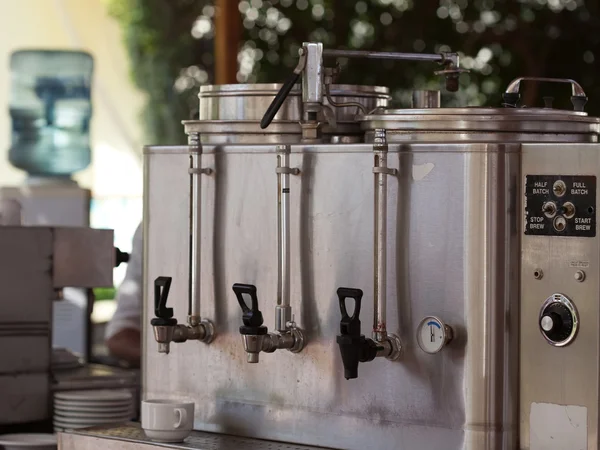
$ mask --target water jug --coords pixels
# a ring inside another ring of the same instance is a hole
[[[13,53],[10,60],[11,78],[10,102],[9,109],[12,126],[11,145],[8,158],[12,164],[33,176],[67,177],[89,165],[91,156],[89,131],[92,112],[90,95],[93,67],[93,59],[90,54],[80,51],[52,50],[21,50]]]

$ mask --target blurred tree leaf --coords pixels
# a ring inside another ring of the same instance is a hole
[[[329,47],[374,50],[433,52],[453,50],[461,53],[463,66],[471,70],[470,74],[461,76],[461,93],[444,94],[444,105],[487,105],[500,106],[502,92],[512,79],[521,76],[541,76],[576,79],[581,82],[589,97],[599,99],[586,108],[595,115],[600,113],[600,84],[594,82],[594,76],[600,67],[600,9],[597,1],[564,0],[361,0],[354,2],[343,0],[244,0],[239,3],[247,38],[242,51],[254,57],[254,66],[242,74],[250,81],[283,80],[295,64],[297,50],[302,41],[319,40]],[[420,64],[389,61],[369,61],[365,71],[365,60],[348,60],[339,82],[390,86],[400,107],[409,107],[410,91],[416,88],[442,88],[443,84],[432,72],[437,69],[426,63]],[[570,108],[570,92],[561,85],[524,85],[523,102],[528,106],[543,105],[541,94],[556,94],[558,107]]]
[[[192,118],[197,111],[197,94],[199,85],[208,82],[212,77],[212,58],[202,59],[202,54],[212,54],[212,33],[204,33],[204,39],[196,39],[193,34],[195,25],[199,17],[213,10],[209,1],[187,0],[109,0],[109,10],[111,15],[117,19],[123,28],[125,44],[130,58],[131,75],[135,85],[147,94],[147,102],[142,115],[146,136],[145,143],[161,145],[186,143],[186,139],[182,131],[181,121]]]
[[[600,114],[600,83],[594,83],[595,75],[600,69],[600,7],[597,1],[588,0],[241,0],[238,9],[245,30],[243,43],[232,43],[231,51],[238,51],[239,82],[283,82],[297,62],[297,51],[303,41],[321,41],[329,48],[424,52],[457,51],[461,53],[463,66],[472,72],[461,75],[461,90],[456,94],[443,93],[443,82],[432,73],[438,67],[427,63],[351,60],[341,62],[344,69],[339,82],[347,84],[376,84],[390,87],[397,107],[408,107],[412,89],[442,89],[444,106],[485,105],[500,106],[502,92],[512,79],[521,76],[537,76],[573,78],[580,82],[591,100],[586,109],[593,114]],[[212,38],[214,10],[206,0],[110,0],[113,13],[123,25],[135,83],[148,94],[148,104],[144,115],[146,127],[153,143],[182,143],[181,121],[196,111],[198,86],[212,80]],[[556,96],[555,107],[570,108],[570,92],[562,85],[524,84],[522,99],[526,106],[541,106],[543,95]]]

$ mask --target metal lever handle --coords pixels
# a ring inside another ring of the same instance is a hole
[[[166,305],[168,298],[170,287],[172,281],[171,277],[160,276],[155,279],[154,288],[155,318],[151,320],[151,325],[173,325],[177,324],[177,320],[172,318],[174,313],[173,308],[167,308]]]
[[[306,53],[303,47],[299,51],[299,58],[298,63],[293,72],[293,73],[284,84],[275,97],[262,118],[260,125],[261,129],[267,128],[270,124],[286,99],[293,87],[297,82],[305,67],[306,63]]]
[[[261,312],[258,308],[257,290],[255,286],[249,284],[235,283],[232,287],[242,311],[242,318],[244,325],[240,330],[243,328],[248,332],[242,334],[264,334],[257,331],[260,328],[265,328],[265,332],[266,334],[266,327],[262,327],[263,321],[263,317]],[[244,294],[249,295],[251,299],[251,308],[247,305],[244,299]]]
[[[571,100],[575,111],[583,111],[583,108],[587,102],[588,98],[580,84],[571,79],[546,78],[544,77],[521,77],[512,81],[507,88],[503,95],[505,106],[516,107],[517,103],[520,98],[520,86],[522,81],[550,82],[557,83],[564,83],[571,84],[572,92]]]
[[[294,72],[291,77],[290,76],[276,95],[272,102],[265,113],[260,123],[261,130],[267,128],[270,124],[286,99],[293,87],[297,82],[301,74]]]

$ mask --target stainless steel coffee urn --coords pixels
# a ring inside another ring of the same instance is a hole
[[[391,109],[386,87],[338,85],[337,57],[427,60],[436,63],[449,91],[456,90],[461,71],[457,54],[432,55],[328,50],[318,43],[305,43],[293,76],[282,85],[207,86],[200,91],[200,120],[184,123],[189,146],[145,148],[145,319],[144,386],[144,397],[192,398],[196,403],[195,430],[273,441],[341,449],[550,450],[598,449],[599,301],[596,179],[600,170],[599,119],[584,113],[586,95],[575,81],[522,78],[511,83],[499,108],[443,108],[436,92],[416,93],[412,109]],[[519,91],[522,83],[556,82],[557,89],[570,85],[573,110],[520,106]],[[283,444],[265,443],[265,448],[285,448]]]

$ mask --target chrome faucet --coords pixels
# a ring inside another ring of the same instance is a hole
[[[374,317],[372,339],[365,338],[361,333],[361,325],[359,317],[363,292],[359,289],[341,287],[337,291],[342,318],[340,324],[340,334],[337,338],[345,370],[344,375],[346,379],[358,378],[358,362],[367,362],[382,356],[392,361],[399,359],[402,352],[402,342],[396,334],[388,333],[386,324],[387,302],[387,176],[396,175],[398,170],[388,167],[387,160],[388,146],[384,129],[376,129],[373,147],[375,164],[373,170],[375,179],[374,206],[374,235],[374,293],[373,297]],[[355,305],[352,316],[348,315],[345,302],[347,297],[354,299]]]
[[[170,351],[170,342],[184,342],[188,340],[198,340],[209,344],[214,338],[214,326],[211,321],[205,319],[201,321],[198,316],[188,316],[188,325],[178,324],[177,320],[173,317],[174,313],[173,309],[166,306],[172,279],[171,277],[162,276],[155,279],[154,288],[155,312],[156,317],[151,320],[155,339],[158,344],[158,352],[168,354]]]
[[[294,353],[298,353],[303,349],[305,340],[302,330],[298,328],[293,320],[286,323],[285,328],[274,333],[269,333],[267,327],[263,326],[263,318],[262,313],[258,308],[257,290],[255,285],[236,283],[232,287],[242,311],[242,318],[243,324],[239,330],[242,337],[244,349],[247,355],[247,363],[259,363],[259,352],[271,353],[278,349],[286,349]],[[250,308],[244,299],[244,295],[249,295],[251,302]]]

